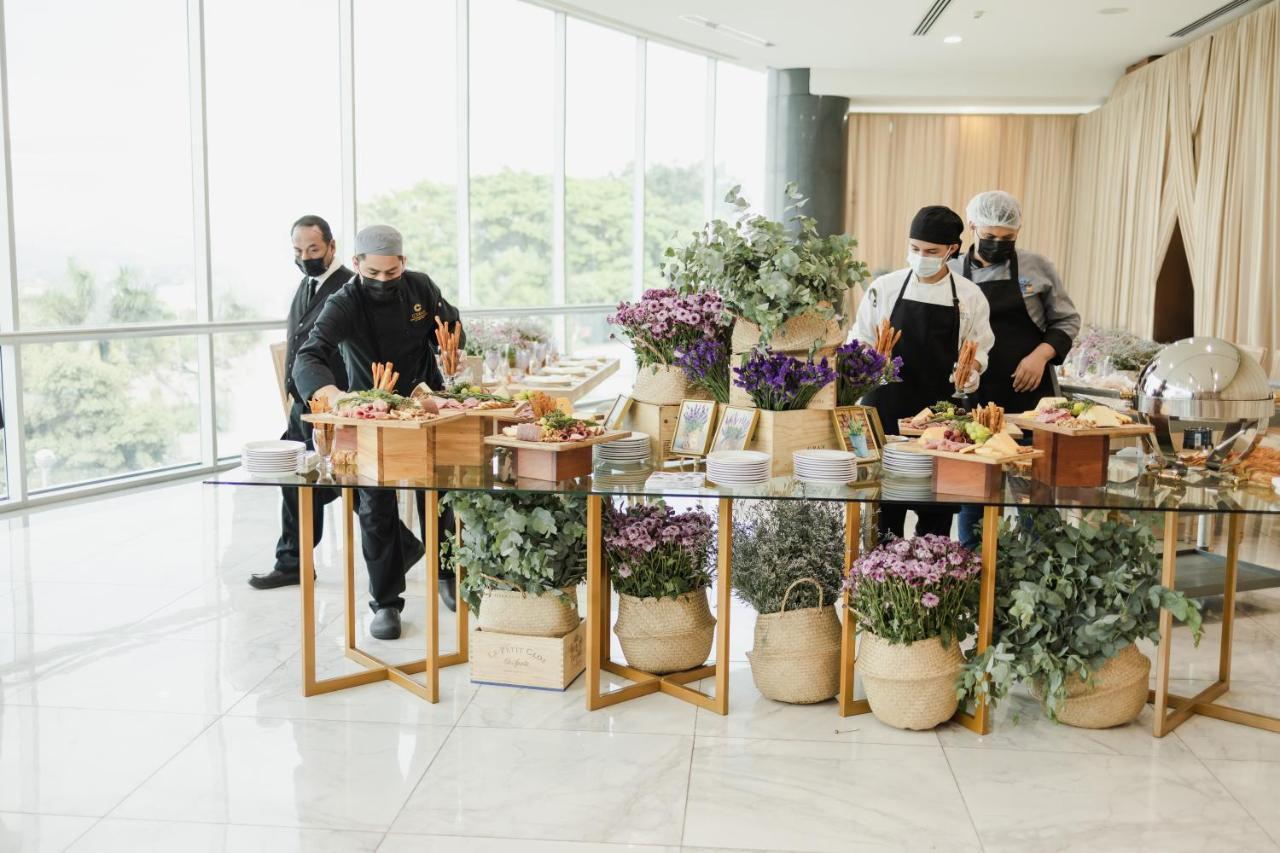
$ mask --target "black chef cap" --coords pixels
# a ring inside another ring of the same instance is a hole
[[[960,216],[946,206],[934,205],[921,208],[912,220],[909,237],[937,244],[948,245],[960,243],[965,224]]]

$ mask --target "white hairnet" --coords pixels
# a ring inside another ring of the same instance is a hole
[[[976,227],[1003,227],[1017,229],[1021,227],[1021,208],[1017,199],[1007,192],[995,190],[978,193],[969,202],[966,208],[967,219]]]

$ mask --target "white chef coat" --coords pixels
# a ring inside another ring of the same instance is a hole
[[[960,328],[957,346],[965,340],[974,340],[977,345],[976,358],[980,373],[986,369],[989,352],[994,343],[994,336],[989,323],[990,309],[986,297],[975,284],[958,273],[952,272],[960,313]],[[849,335],[848,341],[858,340],[873,347],[876,342],[876,329],[882,320],[890,319],[895,302],[910,268],[904,268],[881,276],[873,281],[860,302],[854,326]],[[913,273],[901,299],[951,307],[952,301],[951,289],[947,275],[934,283],[921,283]],[[971,392],[977,388],[975,375],[965,390]],[[909,354],[899,352],[898,355],[909,358]]]

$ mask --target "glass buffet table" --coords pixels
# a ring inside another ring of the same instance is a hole
[[[495,448],[489,466],[438,466],[431,478],[377,483],[351,474],[260,477],[236,468],[205,481],[214,485],[299,489],[304,694],[309,696],[382,680],[391,681],[435,703],[439,697],[439,669],[468,661],[467,609],[458,596],[457,652],[441,655],[438,642],[439,614],[436,565],[440,547],[438,525],[426,523],[426,650],[422,660],[393,665],[359,649],[356,637],[354,515],[355,489],[423,491],[427,518],[438,516],[440,494],[447,491],[532,492],[580,495],[586,499],[587,627],[586,704],[591,711],[658,691],[721,714],[728,714],[729,647],[733,502],[740,500],[829,500],[845,504],[845,572],[864,546],[864,506],[893,505],[911,507],[983,505],[982,566],[976,648],[980,652],[990,644],[993,629],[998,526],[1007,509],[1103,510],[1119,513],[1160,513],[1164,522],[1162,584],[1172,588],[1176,581],[1179,515],[1226,515],[1227,541],[1225,568],[1222,646],[1217,681],[1194,696],[1184,697],[1169,693],[1172,614],[1161,612],[1155,688],[1149,697],[1155,708],[1154,735],[1163,736],[1195,713],[1280,732],[1280,719],[1215,704],[1229,690],[1234,601],[1243,517],[1252,514],[1280,514],[1280,495],[1257,487],[1213,487],[1171,481],[1141,470],[1136,461],[1112,456],[1108,484],[1098,488],[1053,487],[1009,469],[1000,488],[985,498],[934,493],[930,480],[882,477],[878,465],[861,468],[867,479],[844,486],[808,485],[792,477],[779,477],[758,485],[732,488],[715,486],[646,489],[647,468],[598,468],[590,475],[559,482],[517,478],[508,451]],[[602,555],[603,502],[659,499],[715,500],[718,507],[716,594],[718,615],[713,664],[662,677],[642,672],[610,659],[611,604],[609,578]],[[318,681],[316,674],[312,524],[312,489],[337,488],[343,497],[346,656],[366,667],[363,672]],[[853,619],[843,618],[839,710],[842,717],[870,711],[867,702],[854,697],[856,635]],[[987,704],[980,700],[957,715],[957,722],[981,734],[991,729]],[[601,692],[602,672],[631,681],[627,686]],[[706,693],[688,685],[714,677],[714,692]]]

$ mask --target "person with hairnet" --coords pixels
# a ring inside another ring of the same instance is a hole
[[[335,404],[341,394],[330,366],[332,354],[341,349],[352,389],[373,388],[372,363],[392,362],[400,377],[393,391],[407,397],[420,382],[439,390],[445,384],[434,353],[436,318],[448,323],[460,322],[460,315],[427,274],[407,269],[401,234],[389,225],[367,226],[356,235],[353,265],[357,274],[328,299],[315,322],[306,344],[299,350],[292,377],[304,401],[323,396]],[[422,544],[414,540],[415,554],[404,554],[406,544],[398,534],[399,522],[394,491],[357,489],[357,509],[362,531],[362,549],[368,568],[374,617],[369,632],[377,639],[399,639],[406,571],[422,556]],[[447,607],[453,609],[452,573],[436,568],[442,580],[438,590]],[[442,538],[453,528],[449,512],[438,520]],[[419,494],[419,515],[423,513],[424,502]]]
[[[950,267],[975,283],[989,302],[991,327],[995,340],[977,397],[979,403],[996,403],[1012,414],[1033,409],[1042,397],[1058,396],[1054,365],[1063,363],[1081,327],[1081,319],[1053,264],[1044,256],[1015,247],[1022,222],[1020,202],[1008,192],[992,190],[974,195],[965,210],[973,241],[966,255],[950,260]],[[960,542],[971,548],[977,544],[975,525],[981,525],[981,507],[963,507],[959,519]]]

